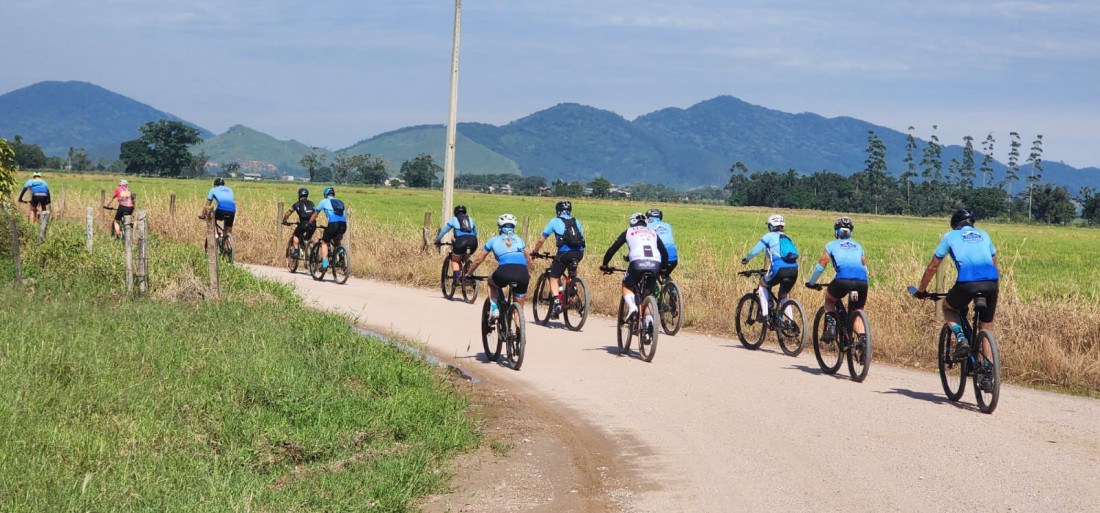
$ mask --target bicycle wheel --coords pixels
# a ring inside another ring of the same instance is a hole
[[[453,279],[453,273],[451,269],[451,261],[449,256],[444,258],[441,272],[440,283],[443,296],[449,300],[453,298],[455,290],[455,283]]]
[[[651,295],[645,298],[639,307],[638,323],[639,327],[639,345],[638,347],[641,358],[645,361],[650,363],[653,359],[657,348],[658,337],[660,330],[657,325],[659,321],[659,310],[657,301],[655,297]]]
[[[312,278],[319,281],[323,279],[324,275],[324,272],[321,268],[321,261],[319,244],[314,244],[310,249],[308,266],[310,274]]]
[[[566,324],[571,331],[580,331],[586,322],[589,308],[589,297],[587,291],[587,282],[582,278],[576,277],[571,279],[565,294],[565,304],[563,307],[563,312]]]
[[[682,326],[683,316],[683,299],[682,294],[677,284],[671,281],[667,281],[659,299],[660,316],[662,328],[666,334],[672,336],[676,335]]]
[[[510,304],[507,321],[502,324],[507,333],[508,349],[508,358],[510,363],[510,367],[514,370],[519,371],[524,359],[526,339],[525,338],[525,322],[523,310],[517,303]]]
[[[872,351],[870,327],[867,315],[860,309],[848,315],[851,323],[849,332],[852,340],[847,352],[848,369],[852,380],[861,383],[867,375],[871,363]],[[863,335],[856,334],[855,327],[855,322],[857,318],[862,320],[864,331]]]
[[[617,339],[620,355],[629,353],[633,331],[632,322],[626,318],[628,309],[624,299],[620,299],[617,321]]]
[[[842,335],[839,333],[831,340],[825,342],[824,337],[827,326],[825,316],[826,312],[824,307],[819,307],[814,319],[813,332],[813,344],[815,355],[821,369],[825,374],[832,375],[836,373],[842,364],[842,353],[839,348],[837,339]]]
[[[805,315],[801,305],[797,300],[790,299],[781,307],[779,319],[781,325],[776,332],[777,340],[784,354],[791,356],[798,356],[803,349],[806,336],[804,328],[806,324]]]
[[[490,299],[486,298],[483,304],[483,309],[481,318],[483,347],[486,359],[493,362],[497,361],[500,355],[501,349],[500,338],[493,335],[493,329],[496,325],[496,321],[489,318],[489,314],[491,306]]]
[[[468,260],[461,262],[462,269],[460,286],[463,297],[467,303],[472,304],[475,302],[479,291],[479,281],[477,280],[469,279],[467,271],[469,264]]]
[[[335,249],[333,259],[331,263],[334,279],[337,284],[342,284],[346,283],[350,275],[350,260],[348,251],[344,246],[340,246]]]
[[[1001,382],[1001,359],[998,346],[992,333],[987,330],[981,330],[978,334],[975,348],[978,352],[978,362],[971,374],[973,374],[975,395],[980,411],[989,414],[995,410],[999,399],[999,393]],[[984,347],[987,343],[989,347],[989,357],[985,354]]]
[[[553,302],[554,294],[549,291],[548,278],[548,274],[544,273],[539,276],[536,284],[534,296],[532,299],[532,310],[535,323],[544,326],[548,324]]]
[[[766,322],[760,313],[759,301],[755,293],[747,293],[739,300],[735,316],[735,330],[742,345],[746,348],[754,350],[759,348],[763,342],[767,331]]]
[[[967,370],[967,360],[954,360],[955,340],[952,332],[945,324],[940,333],[938,348],[938,364],[941,381],[945,394],[950,401],[958,401],[965,389]]]
[[[299,264],[299,260],[297,256],[295,256],[295,248],[292,246],[286,249],[285,262],[286,266],[290,273],[295,273],[298,268]]]

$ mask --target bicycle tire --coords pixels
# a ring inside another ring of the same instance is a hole
[[[760,308],[758,299],[755,293],[746,293],[738,302],[735,314],[735,331],[742,345],[747,349],[756,350],[761,346],[767,333],[767,322],[759,319]],[[745,333],[757,325],[760,329],[759,333],[755,335]]]
[[[523,310],[518,303],[512,303],[509,308],[509,314],[508,319],[504,324],[508,333],[507,337],[508,343],[508,358],[511,369],[519,371],[524,361],[526,340],[525,333],[525,320]]]
[[[349,278],[350,274],[350,258],[348,250],[343,246],[338,246],[334,252],[334,258],[331,267],[332,267],[334,279],[337,284],[345,284]]]
[[[296,248],[291,246],[286,249],[285,263],[290,273],[294,273],[297,271],[299,264],[299,259],[295,256],[294,252]]]
[[[536,284],[534,297],[532,299],[532,310],[535,323],[544,326],[548,324],[552,307],[554,295],[549,292],[548,288],[548,274],[544,273],[539,276]],[[543,310],[540,315],[540,309],[545,309]]]
[[[661,311],[661,322],[662,328],[667,335],[674,336],[678,333],[682,326],[683,318],[683,298],[682,293],[676,283],[668,280],[661,292],[661,298],[658,303]]]
[[[563,308],[563,313],[566,325],[571,331],[580,331],[586,322],[590,303],[590,299],[588,293],[587,283],[583,278],[575,277],[571,279],[566,291],[566,304]]]
[[[980,359],[977,368],[970,373],[973,377],[974,381],[973,385],[976,399],[979,409],[982,413],[991,414],[997,407],[1001,382],[1001,359],[998,346],[994,336],[989,330],[981,330],[976,337],[976,347]],[[989,344],[991,357],[987,359],[982,350],[985,341]],[[982,380],[988,377],[988,384],[983,384]]]
[[[309,267],[310,275],[313,279],[318,281],[322,280],[324,276],[324,272],[321,268],[320,249],[319,244],[315,244],[310,248],[309,263]]]
[[[626,318],[628,309],[626,305],[625,300],[620,298],[617,322],[617,341],[620,355],[629,353],[633,331],[631,324]]]
[[[637,319],[639,342],[638,348],[641,359],[647,362],[651,362],[655,355],[657,348],[658,336],[660,332],[658,328],[659,318],[660,313],[657,301],[654,296],[650,295],[645,297],[640,305]],[[645,320],[647,316],[651,317],[651,321],[647,327]]]
[[[462,269],[460,276],[464,279],[460,284],[461,291],[465,302],[471,304],[475,303],[479,292],[479,280],[468,279],[468,275],[467,271],[469,264],[468,258],[459,263]]]
[[[801,353],[804,347],[806,337],[805,332],[806,320],[804,311],[801,304],[796,300],[789,298],[784,306],[780,307],[779,322],[783,324],[775,332],[777,341],[783,353],[789,356],[796,357]],[[789,309],[791,313],[787,314]]]
[[[481,320],[482,328],[482,337],[484,353],[488,361],[493,362],[497,361],[500,355],[501,349],[500,338],[492,335],[491,326],[496,323],[489,318],[489,313],[491,306],[490,299],[486,298],[484,301]],[[490,348],[495,344],[495,352]],[[491,343],[490,339],[494,339]]]
[[[851,379],[856,382],[862,382],[866,378],[871,362],[872,356],[871,331],[868,317],[864,311],[858,310],[849,314],[849,332],[852,338],[852,342],[847,351],[847,361]],[[863,335],[856,334],[855,327],[855,322],[857,318],[862,320],[864,331]]]
[[[945,324],[940,333],[937,353],[940,378],[946,397],[952,402],[957,401],[963,395],[966,383],[967,369],[966,360],[957,361],[953,359],[954,347],[954,334]],[[958,389],[952,390],[952,383],[956,384]],[[953,374],[957,372],[957,377]]]
[[[838,332],[837,336],[834,340],[826,342],[824,338],[825,331],[827,326],[825,318],[826,311],[823,307],[819,307],[814,319],[812,344],[814,348],[815,356],[822,371],[828,375],[834,375],[839,369],[842,364],[844,356],[839,347],[838,340],[840,336],[845,336]]]
[[[453,278],[453,273],[451,269],[451,260],[449,255],[443,259],[443,263],[441,271],[440,282],[441,290],[444,297],[449,300],[453,299],[455,288],[455,284]]]

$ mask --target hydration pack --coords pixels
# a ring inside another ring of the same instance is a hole
[[[779,251],[780,258],[787,263],[796,263],[799,257],[798,251],[792,240],[785,234],[780,233],[779,238],[780,238]]]
[[[575,248],[579,248],[585,246],[585,241],[575,218],[561,218],[564,224],[564,231],[560,239],[561,244],[570,246]]]
[[[468,233],[473,231],[472,223],[468,215],[460,215],[456,216],[459,226],[459,230]]]
[[[345,205],[342,201],[335,198],[331,198],[330,202],[333,212],[338,216],[343,216],[345,213]]]

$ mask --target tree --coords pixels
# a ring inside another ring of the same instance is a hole
[[[334,175],[334,181],[338,184],[343,184],[348,182],[348,178],[355,164],[355,156],[349,155],[345,152],[341,151],[336,154],[331,167]]]
[[[995,139],[992,133],[989,133],[982,144],[983,157],[980,169],[983,179],[983,187],[991,187],[993,183],[993,176],[994,170],[992,165],[993,161],[993,155]]]
[[[905,189],[906,213],[910,212],[910,206],[912,183],[913,178],[917,177],[916,168],[916,163],[914,159],[914,152],[916,148],[916,141],[913,135],[914,126],[909,126],[906,144],[906,155],[903,160],[906,165],[906,170],[900,175],[900,179]]]
[[[1001,184],[1011,196],[1012,190],[1012,184],[1019,179],[1019,161],[1021,145],[1018,132],[1010,132],[1010,149],[1008,154],[1008,158],[1006,174]]]
[[[976,176],[973,141],[973,137],[968,135],[964,137],[964,145],[961,163],[959,169],[960,184],[966,189],[972,188],[974,179]]]
[[[92,169],[92,161],[86,152],[84,148],[76,148],[70,147],[68,151],[68,169],[75,171],[86,171]]]
[[[1082,208],[1081,217],[1092,226],[1100,226],[1100,194],[1098,194],[1090,187],[1082,187],[1079,192],[1078,200]]]
[[[867,155],[865,173],[864,185],[874,212],[879,213],[882,206],[883,198],[886,191],[893,188],[887,170],[886,157],[887,149],[883,141],[872,130],[868,130],[868,146],[866,150]]]
[[[933,131],[928,144],[924,150],[921,163],[922,169],[922,175],[926,181],[939,182],[943,176],[942,147],[939,143],[938,137],[935,133],[938,125],[933,125]]]
[[[1006,191],[1002,189],[994,187],[984,187],[971,190],[967,194],[965,205],[974,212],[981,219],[989,219],[1003,216],[1009,213],[1010,203],[1010,198]]]
[[[547,187],[547,182],[545,178],[541,176],[530,176],[528,177],[524,177],[515,184],[514,189],[517,194],[528,195],[532,196],[538,194],[541,188]]]
[[[0,138],[0,211],[7,212],[12,210],[12,202],[15,189],[15,154],[14,150],[7,140]]]
[[[205,151],[201,151],[197,154],[192,155],[187,165],[178,176],[186,178],[194,178],[206,175],[206,168],[209,161],[209,158]]]
[[[436,179],[436,175],[442,172],[442,167],[435,163],[430,155],[425,153],[422,153],[412,159],[404,162],[401,167],[399,176],[406,181],[406,186],[411,187],[428,188],[432,186]]]
[[[382,185],[389,177],[387,170],[387,163],[383,158],[374,156],[370,154],[364,154],[362,155],[357,155],[354,162],[353,174],[359,182],[370,185]]]
[[[1037,183],[1041,180],[1042,174],[1042,136],[1040,133],[1033,142],[1029,156],[1027,161],[1031,166],[1029,170],[1029,175],[1027,179],[1028,185],[1028,211],[1029,219],[1031,219],[1033,198],[1032,190]]]
[[[1075,208],[1066,187],[1047,184],[1041,187],[1035,186],[1032,195],[1035,219],[1050,224],[1067,224],[1075,218]]]
[[[317,176],[317,172],[324,164],[327,158],[325,154],[320,152],[318,147],[312,147],[309,153],[302,156],[299,163],[307,170],[311,183],[322,179]]]
[[[587,184],[588,187],[592,189],[592,196],[601,198],[608,197],[611,186],[611,182],[602,176],[598,176]]]
[[[553,193],[555,196],[574,197],[578,197],[583,195],[584,185],[580,182],[576,181],[568,183],[558,178],[553,184]]]
[[[232,175],[239,172],[241,168],[241,163],[234,161],[226,162],[221,164],[222,173],[227,176]]]
[[[22,136],[17,134],[10,143],[10,147],[14,152],[14,162],[17,167],[24,169],[42,169],[46,167],[47,162],[47,158],[40,146],[36,144],[24,144],[22,141]]]
[[[130,173],[153,174],[172,177],[180,177],[193,163],[194,158],[188,148],[202,141],[197,129],[178,121],[161,120],[144,124],[140,128],[142,135],[137,139],[122,143],[120,150],[120,157],[128,161],[126,171]]]

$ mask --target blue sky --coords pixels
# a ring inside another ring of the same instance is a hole
[[[777,110],[854,117],[903,131],[912,124],[918,137],[928,138],[935,123],[942,142],[959,145],[968,133],[980,141],[991,131],[999,141],[994,155],[1004,161],[1009,131],[1019,131],[1026,144],[1043,133],[1045,158],[1080,167],[1100,165],[1100,2],[1093,0],[1016,1],[730,0],[554,0],[467,0],[463,3],[459,120],[502,124],[565,101],[611,110],[629,119],[666,107],[686,107],[721,94]],[[446,122],[453,8],[451,0],[317,0],[310,2],[278,0],[106,0],[94,1],[31,0],[4,5],[5,26],[0,38],[0,94],[44,80],[84,80],[106,87],[220,133],[239,123],[281,138],[337,149],[380,133],[410,125]]]

